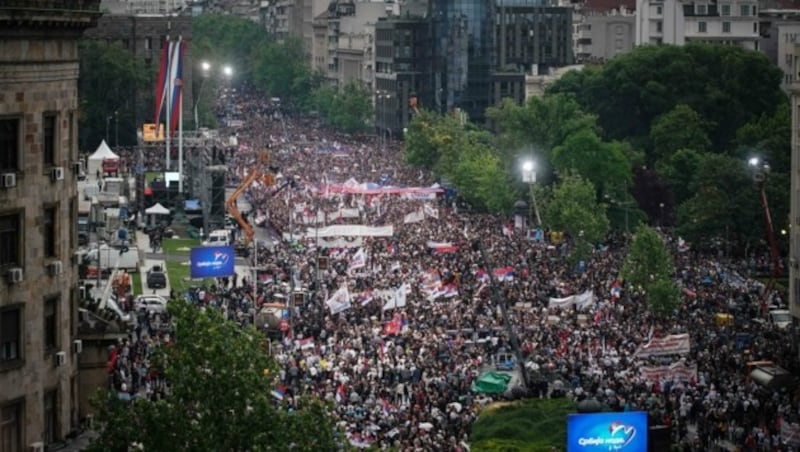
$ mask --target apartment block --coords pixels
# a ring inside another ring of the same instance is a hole
[[[72,259],[77,240],[77,132],[79,112],[77,85],[79,70],[77,42],[86,29],[94,26],[100,14],[100,0],[21,0],[0,2],[0,451],[42,450],[57,444],[78,428],[78,356],[82,346],[76,341],[78,300],[77,268]]]

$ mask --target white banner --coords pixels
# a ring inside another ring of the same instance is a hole
[[[589,306],[594,303],[593,291],[589,290],[582,293],[562,298],[549,298],[548,308],[561,308],[566,309],[574,306],[579,310]]]
[[[436,193],[404,193],[402,196],[403,199],[416,200],[436,200]]]
[[[362,237],[366,236],[377,237],[389,237],[393,236],[393,225],[383,226],[374,226],[376,227],[361,225],[332,225],[327,227],[317,229],[313,228],[309,228],[304,237]]]
[[[346,286],[343,286],[335,292],[331,298],[326,301],[326,305],[330,308],[331,314],[337,314],[346,310],[351,307],[351,303],[350,296],[348,290]]]
[[[365,267],[367,258],[366,254],[361,247],[352,257],[349,264],[348,271],[350,271],[361,268]]]
[[[657,366],[645,366],[640,369],[640,374],[644,379],[652,381],[661,381],[666,380],[670,381],[677,380],[684,382],[697,382],[697,364],[689,366],[682,362],[678,362],[671,365]]]
[[[354,248],[363,246],[363,239],[360,237],[356,237],[351,240],[345,239],[346,238],[328,239],[321,238],[317,241],[317,245],[322,248]]]
[[[690,353],[690,338],[688,334],[678,334],[676,335],[670,335],[663,338],[653,338],[647,343],[641,346],[634,356],[644,358],[652,356],[677,355]]]

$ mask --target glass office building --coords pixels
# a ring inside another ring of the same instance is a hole
[[[432,37],[431,82],[434,109],[440,112],[453,112],[459,109],[475,122],[483,122],[485,109],[489,106],[492,69],[494,58],[494,2],[487,0],[431,0],[429,16]]]

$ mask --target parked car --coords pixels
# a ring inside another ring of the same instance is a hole
[[[167,287],[167,280],[166,275],[163,270],[160,266],[153,266],[147,271],[146,280],[147,287],[152,289],[165,288]]]
[[[134,311],[146,310],[149,313],[161,313],[166,312],[167,305],[167,301],[165,298],[158,295],[139,295],[134,300]]]

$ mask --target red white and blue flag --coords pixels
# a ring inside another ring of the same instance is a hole
[[[170,124],[169,134],[176,130],[179,118],[178,112],[181,104],[182,96],[182,76],[183,58],[185,53],[186,43],[180,37],[177,41],[170,41],[168,38],[162,49],[160,65],[155,94],[155,108],[154,123],[160,123],[161,114],[166,105]]]

